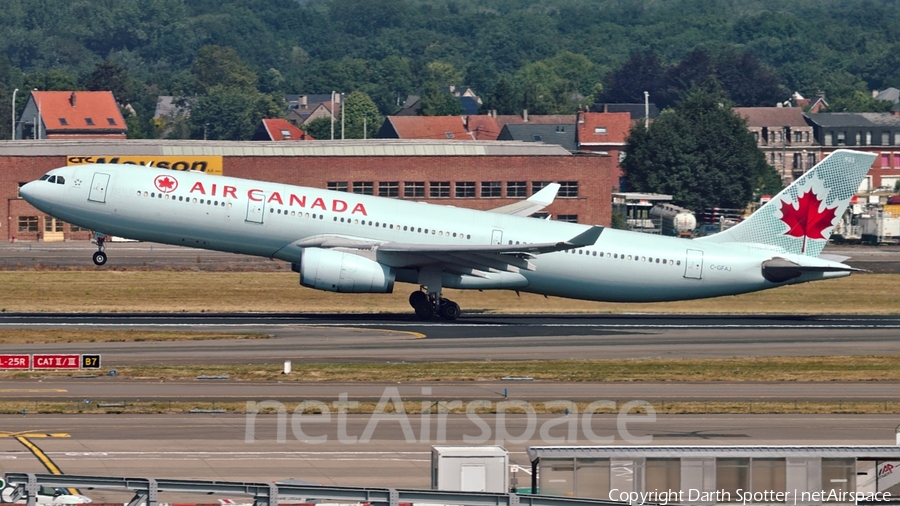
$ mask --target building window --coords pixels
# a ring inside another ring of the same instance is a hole
[[[798,143],[802,142],[803,132],[797,131],[795,131],[794,134],[794,142],[796,142]]]
[[[59,118],[59,121],[62,126],[68,126],[68,122],[67,122],[66,118]]]
[[[493,181],[489,182],[481,182],[481,198],[497,198],[502,196],[502,185],[500,181]]]
[[[861,142],[861,134],[860,132],[856,132],[855,135],[855,145],[860,146],[858,145],[862,145]]]
[[[738,490],[745,491],[749,490],[749,458],[716,458],[716,488],[721,491],[723,496],[727,499],[730,495],[731,502],[736,502],[740,500],[737,492]]]
[[[574,223],[578,223],[578,215],[570,214],[559,214],[561,215],[557,215],[557,221]]]
[[[93,126],[94,124],[92,118],[85,118],[86,124],[89,126]]]
[[[455,188],[455,196],[458,198],[471,198],[476,196],[475,187],[475,182],[457,182]]]
[[[855,459],[822,458],[821,464],[822,476],[822,488],[827,496],[833,492],[839,496],[843,493],[856,491],[856,464]]]
[[[540,219],[546,219],[550,216],[549,213],[543,212],[536,212],[538,213],[534,213],[529,217]]]
[[[520,197],[527,197],[527,183],[524,181],[512,181],[507,183],[507,198]]]
[[[595,127],[594,130],[594,134],[601,135],[606,135],[607,133],[607,128],[605,127]]]
[[[454,138],[454,134],[451,132],[445,132],[445,134],[448,139],[452,139]]]
[[[374,193],[373,191],[374,187],[373,182],[353,182],[352,189],[353,193],[367,195],[373,195]]]
[[[429,182],[429,196],[432,198],[450,198],[450,182]]]
[[[893,145],[900,145],[900,132],[894,132],[893,141]]]
[[[812,168],[816,163],[816,155],[811,153],[807,155],[807,167]]]
[[[782,458],[753,458],[751,462],[751,492],[772,492],[776,494],[786,492],[786,461]]]
[[[802,167],[802,154],[796,152],[793,156],[793,164],[792,168],[795,169],[801,169]]]
[[[537,142],[542,142],[542,136],[537,134],[536,134],[532,136],[534,141]]]
[[[760,132],[756,131],[751,132],[753,133],[754,140],[758,145],[759,143],[759,133]]]
[[[881,164],[882,168],[888,168],[890,165],[890,155],[887,153],[882,153],[881,156]]]
[[[537,193],[542,189],[552,183],[549,181],[533,181],[532,184],[532,194],[536,194]]]
[[[889,132],[882,132],[881,139],[881,145],[885,146],[889,145],[890,141],[890,139]]]
[[[645,491],[661,493],[659,492],[677,491],[681,490],[680,474],[681,468],[681,460],[677,458],[646,458],[645,485]]]
[[[893,167],[896,168],[900,168],[900,153],[894,153],[893,156],[894,162]]]
[[[70,232],[84,232],[89,231],[89,229],[83,228],[76,225],[74,225],[70,224]]]
[[[21,199],[22,198],[20,192],[21,188],[28,183],[26,182],[20,182],[18,183],[17,192],[17,198]]]
[[[399,182],[379,182],[379,187],[378,196],[383,197],[399,197]]]
[[[404,197],[409,198],[423,198],[425,195],[425,182],[404,182]]]
[[[578,197],[578,181],[561,181],[558,196],[564,198],[573,198]]]
[[[56,233],[63,232],[64,222],[56,219],[49,216],[44,216],[44,231],[49,233],[58,232]]]
[[[833,132],[829,131],[824,133],[824,145],[834,145],[833,142]]]
[[[107,118],[107,120],[110,126],[116,126],[116,122],[114,118]],[[286,136],[286,138],[290,138],[290,134],[288,133]],[[286,131],[282,131],[283,135]]]
[[[18,223],[18,232],[38,232],[39,229],[38,218],[37,216],[19,216],[17,221]]]
[[[327,182],[327,189],[329,190],[347,192],[348,190],[348,186],[347,182]]]

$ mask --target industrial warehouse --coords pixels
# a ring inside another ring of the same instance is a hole
[[[91,232],[44,215],[19,197],[18,189],[27,182],[35,180],[49,170],[68,165],[91,163],[120,163],[155,166],[175,170],[198,170],[206,173],[410,200],[483,210],[496,208],[527,198],[552,181],[561,185],[556,201],[535,217],[589,224],[609,225],[611,218],[611,176],[614,165],[613,158],[602,154],[574,154],[557,145],[528,142],[503,141],[359,140],[291,143],[277,142],[105,140],[66,140],[8,141],[0,144],[0,190],[6,203],[6,219],[2,220],[2,236],[8,240],[51,241],[90,239]]]

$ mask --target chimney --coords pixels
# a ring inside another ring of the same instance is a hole
[[[878,90],[872,90],[872,98],[876,98],[879,92]]]
[[[524,122],[528,122],[528,111],[527,109],[523,109],[523,118]]]
[[[304,95],[303,95],[299,97],[299,103],[300,109],[304,110],[308,108],[308,97]]]
[[[69,99],[69,101],[72,107],[75,107],[76,105],[76,93],[73,91],[70,96]]]

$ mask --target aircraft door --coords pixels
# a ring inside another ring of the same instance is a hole
[[[105,203],[107,191],[110,175],[103,173],[94,173],[88,198],[89,201],[101,203]]]
[[[686,260],[684,277],[690,279],[702,279],[703,257],[703,252],[699,250],[692,250],[690,249],[686,251]]]
[[[245,221],[252,223],[262,224],[263,222],[265,206],[265,196],[260,196],[260,201],[248,200],[246,216]],[[259,193],[255,193],[254,196],[259,196]]]
[[[491,244],[495,245],[502,244],[502,236],[503,234],[502,230],[493,230]]]

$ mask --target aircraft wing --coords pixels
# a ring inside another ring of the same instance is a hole
[[[489,212],[519,216],[528,216],[537,212],[552,204],[560,187],[559,183],[551,183],[527,199],[489,210]]]
[[[379,242],[332,236],[320,236],[295,242],[291,245],[300,248],[311,247],[374,250],[378,256],[392,259],[391,264],[400,264],[404,267],[412,267],[428,265],[440,265],[444,270],[470,275],[481,276],[485,273],[502,271],[517,272],[521,269],[535,270],[529,259],[540,254],[594,245],[604,228],[600,226],[595,226],[565,241],[527,244],[505,245],[501,244],[481,245],[445,245],[387,242]]]

